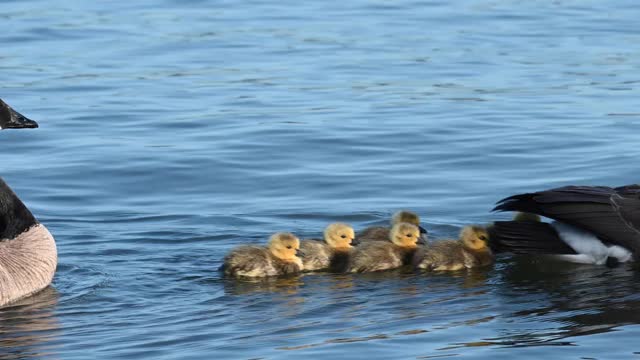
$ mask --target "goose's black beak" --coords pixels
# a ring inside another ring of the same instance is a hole
[[[301,250],[299,249],[297,249],[295,254],[297,257],[301,257],[303,254]]]
[[[29,119],[13,109],[7,104],[0,100],[0,128],[5,129],[34,128],[38,128],[38,125],[36,121]]]
[[[356,246],[360,244],[360,241],[356,238],[355,238],[351,240],[351,244],[352,246]]]

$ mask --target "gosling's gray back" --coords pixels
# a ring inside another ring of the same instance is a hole
[[[465,259],[464,250],[462,244],[456,240],[442,240],[434,242],[424,251],[416,254],[414,261],[415,267],[428,270],[447,269],[458,267],[464,267]]]
[[[246,246],[241,246],[232,250],[224,259],[223,270],[226,275],[235,276],[244,276],[248,277],[263,276],[271,276],[279,274],[273,264],[272,257],[267,248],[260,246],[254,246],[248,245]]]
[[[323,240],[310,239],[306,240],[302,240],[300,247],[300,254],[303,264],[304,271],[312,271],[327,270],[331,272],[336,272],[341,273],[347,271],[351,261],[351,257],[355,250],[354,249],[342,250],[338,250],[334,249]]]
[[[415,267],[427,270],[459,270],[467,267],[467,269],[489,265],[493,262],[493,255],[489,249],[477,251],[465,248],[462,242],[458,240],[442,240],[433,243],[426,249],[422,252],[416,253],[413,262]]]
[[[300,241],[300,256],[303,263],[303,267],[305,271],[315,271],[329,268],[333,251],[329,245],[322,240],[310,239]]]
[[[377,227],[370,227],[363,230],[356,235],[356,239],[361,242],[382,241],[389,241],[389,237],[390,227],[375,226]]]
[[[267,247],[246,245],[248,246],[241,246],[232,250],[225,258],[221,269],[226,275],[240,277],[259,277],[283,275],[297,273],[301,271],[300,267],[294,263],[282,261],[274,256]]]
[[[397,268],[405,265],[405,260],[409,252],[413,253],[414,250],[410,250],[404,249],[390,242],[376,241],[372,241],[358,246],[352,255],[349,268],[349,272],[370,272],[379,271]]]

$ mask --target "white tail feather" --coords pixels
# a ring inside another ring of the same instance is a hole
[[[563,223],[553,222],[551,224],[556,230],[563,241],[577,252],[579,255],[563,255],[559,257],[565,260],[578,263],[584,263],[601,265],[606,263],[608,257],[613,257],[622,262],[626,262],[631,260],[632,256],[631,252],[624,248],[616,245],[607,245],[594,235],[581,229]]]

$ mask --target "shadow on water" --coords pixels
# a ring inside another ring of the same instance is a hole
[[[56,356],[56,339],[61,336],[60,324],[54,314],[54,310],[58,303],[59,294],[54,288],[48,287],[40,293],[16,303],[6,308],[0,309],[0,359],[52,358]]]

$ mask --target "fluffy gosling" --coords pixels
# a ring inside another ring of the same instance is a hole
[[[325,228],[324,233],[324,240],[307,239],[301,241],[300,250],[300,256],[302,260],[304,270],[309,271],[328,270],[332,272],[346,272],[353,247],[356,243],[354,230],[350,225],[342,223],[332,223]]]
[[[391,219],[391,227],[400,223],[407,223],[415,225],[419,228],[421,234],[418,244],[426,244],[427,230],[420,226],[420,217],[414,212],[405,210],[401,210],[394,214]],[[376,226],[367,228],[358,233],[356,236],[359,242],[382,241],[389,241],[389,235],[390,227]]]
[[[294,235],[290,233],[276,233],[271,236],[267,246],[255,246],[251,245],[241,246],[233,250],[224,258],[224,262],[221,269],[226,275],[236,277],[262,277],[293,274],[301,272],[303,268],[302,260],[297,256],[300,245],[300,240]]]
[[[418,247],[418,240],[420,237],[420,229],[415,225],[408,223],[398,223],[393,226],[386,236],[389,241],[371,241],[356,248],[351,257],[351,263],[349,267],[349,272],[370,272],[386,270],[398,268],[404,265],[410,264],[415,252]]]
[[[432,243],[428,248],[423,251],[416,253],[413,261],[416,268],[434,271],[452,271],[480,267],[492,264],[494,259],[492,252],[489,247],[489,236],[487,231],[484,227],[478,226],[466,226],[461,231],[459,240],[445,240]]]

